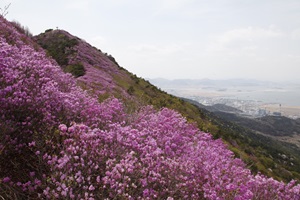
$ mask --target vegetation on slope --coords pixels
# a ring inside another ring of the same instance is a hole
[[[77,40],[75,39],[71,39],[65,34],[49,30],[44,33],[50,33],[50,35],[54,34],[58,34],[53,37],[49,37],[48,38],[46,34],[41,34],[38,36],[43,38],[43,43],[38,43],[42,48],[47,49],[47,53],[55,59],[57,63],[61,66],[65,66],[68,65],[68,57],[74,53],[73,47],[78,44]]]
[[[69,37],[64,33],[56,31],[51,30],[53,29],[48,29],[44,33],[39,35],[40,39],[35,41],[43,48],[47,50],[47,54],[51,56],[63,69],[66,72],[70,73],[74,76],[77,77],[82,76],[86,73],[85,72],[84,66],[80,63],[69,64],[69,57],[73,55],[76,51],[72,48],[78,44],[78,42],[75,38],[71,38]],[[40,41],[44,41],[42,43],[38,42]]]
[[[63,34],[77,41],[77,47],[75,46],[73,54],[77,60],[69,59],[68,65],[71,62],[79,62],[83,64],[86,70],[86,74],[82,79],[78,79],[78,83],[83,89],[90,90],[92,87],[92,93],[96,93],[105,86],[106,88],[110,87],[110,89],[98,95],[98,99],[101,101],[111,96],[116,97],[124,102],[128,112],[133,112],[142,106],[147,105],[152,105],[158,109],[165,107],[176,110],[180,113],[190,122],[196,124],[199,129],[212,134],[216,139],[221,138],[228,144],[230,149],[235,153],[236,157],[241,158],[254,173],[260,172],[271,177],[274,177],[279,180],[289,181],[293,179],[300,179],[300,170],[298,166],[300,158],[295,156],[295,151],[281,143],[276,142],[265,137],[256,134],[250,131],[229,122],[225,121],[202,108],[194,105],[187,101],[168,94],[162,91],[147,81],[134,75],[118,65],[114,58],[110,55],[102,53],[102,51],[87,45],[79,39],[65,32],[61,32],[58,34],[53,34],[50,30],[43,34],[43,36],[37,36],[36,40],[45,47],[44,42],[44,37],[51,41],[55,41],[57,37],[65,38],[59,35]],[[281,155],[285,155],[293,160],[293,167],[288,160],[283,159]],[[94,73],[101,73],[103,78],[93,78]],[[59,47],[59,42],[54,43]],[[93,73],[88,74],[91,70]]]
[[[294,180],[287,184],[259,175],[252,175],[240,159],[234,158],[233,154],[221,140],[214,140],[210,134],[201,131],[174,110],[165,108],[157,110],[147,105],[128,113],[128,107],[115,98],[109,98],[99,104],[99,100],[76,86],[74,77],[63,73],[59,66],[45,55],[43,51],[38,52],[31,46],[21,40],[15,29],[11,28],[9,32],[16,41],[13,45],[1,35],[0,40],[0,117],[0,198],[5,199],[156,199],[293,199],[300,199],[299,193],[300,185],[296,185]],[[155,101],[160,106],[184,105],[191,108],[197,108],[183,101],[170,96],[167,102]],[[6,21],[0,17],[0,30],[5,29]],[[160,94],[159,90],[151,88],[147,94]],[[131,89],[130,94],[138,97],[139,87],[135,90]],[[173,98],[177,99],[179,104],[169,102]],[[106,68],[109,70],[118,72],[122,75],[118,70]],[[136,77],[129,77],[134,81]],[[142,82],[147,87],[147,82]]]
[[[207,111],[206,114],[212,121],[216,125],[221,129],[215,135],[216,139],[220,137],[230,144],[230,149],[234,152],[236,156],[242,159],[254,173],[259,172],[277,179],[287,181],[293,179],[300,180],[300,161],[299,148],[292,144],[279,141],[257,133],[254,129],[250,129],[245,122],[245,127],[238,122],[242,119],[231,113],[217,112],[212,113]],[[204,109],[205,107],[197,102],[185,99],[200,108]],[[259,127],[259,124],[255,125]],[[244,119],[248,121],[249,119]]]

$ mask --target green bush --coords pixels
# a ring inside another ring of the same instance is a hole
[[[44,31],[46,32],[45,33],[53,31],[53,29],[48,29]]]
[[[77,78],[78,77],[85,75],[85,71],[84,66],[80,63],[76,63],[78,64],[69,65],[66,67],[64,71],[70,73],[75,77]]]
[[[128,94],[133,95],[135,91],[136,90],[132,87],[134,86],[130,86],[127,90]]]
[[[62,33],[58,32],[53,32],[53,34],[51,37],[47,37],[47,33],[48,35],[50,31],[51,33],[51,29],[48,29],[42,34],[37,37],[37,43],[43,48],[47,50],[47,54],[57,61],[56,62],[60,65],[60,66],[65,67],[67,66],[69,61],[68,57],[76,52],[73,49],[74,46],[78,45],[78,41],[75,38],[71,39],[67,36]]]

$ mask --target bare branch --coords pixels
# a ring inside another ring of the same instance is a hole
[[[1,14],[4,18],[8,13],[8,10],[11,4],[10,2],[8,5],[4,6],[4,8],[0,8],[0,16]]]

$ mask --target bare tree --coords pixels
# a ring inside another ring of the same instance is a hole
[[[8,10],[11,4],[10,2],[8,5],[4,6],[4,8],[0,8],[0,16],[1,14],[4,18],[8,13]]]

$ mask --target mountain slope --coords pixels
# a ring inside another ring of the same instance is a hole
[[[144,105],[152,105],[157,108],[166,107],[177,110],[190,120],[195,120],[200,127],[204,130],[214,129],[208,119],[198,117],[202,115],[201,111],[196,107],[180,99],[170,95],[162,91],[147,81],[129,72],[125,69],[119,66],[113,57],[104,53],[100,50],[93,47],[77,37],[71,35],[65,31],[59,30],[49,30],[33,38],[35,41],[47,50],[47,54],[55,59],[60,64],[62,59],[65,62],[60,66],[64,69],[68,66],[80,63],[84,66],[85,74],[77,78],[78,85],[94,94],[98,95],[99,99],[102,100],[110,96],[114,96],[123,100],[123,101],[134,109]],[[65,43],[73,43],[67,41],[72,41],[75,45],[70,48],[71,45],[61,45],[61,38],[64,38]],[[54,51],[51,49],[61,49],[58,51]]]
[[[66,71],[73,66],[78,65],[84,66],[83,73],[79,74],[74,73],[72,74],[78,77],[78,81],[88,88],[93,90],[97,95],[107,93],[119,92],[120,96],[130,97],[124,88],[120,87],[115,79],[115,77],[122,79],[128,78],[128,74],[123,70],[115,63],[110,60],[108,56],[104,55],[101,51],[94,48],[87,43],[76,37],[71,35],[67,32],[62,30],[48,30],[48,31],[35,37],[35,41],[48,51],[48,54],[52,56],[62,68]],[[70,70],[71,74],[74,71]]]
[[[126,105],[126,109],[131,112],[144,105],[152,105],[157,108],[167,107],[178,111],[191,122],[196,122],[197,126],[202,130],[211,133],[216,138],[221,137],[235,153],[237,157],[243,159],[254,172],[260,172],[278,179],[288,181],[292,179],[300,179],[300,169],[297,165],[292,167],[283,160],[279,155],[289,155],[295,159],[294,163],[300,163],[300,157],[291,156],[296,153],[292,153],[281,144],[274,142],[266,142],[268,138],[247,131],[219,118],[211,113],[206,111],[207,107],[196,106],[184,100],[177,98],[158,89],[147,81],[137,77],[118,65],[118,64],[112,56],[105,53],[88,44],[84,41],[62,30],[47,30],[46,32],[34,37],[35,41],[47,50],[48,55],[56,59],[63,69],[76,64],[81,64],[84,68],[85,73],[77,78],[78,85],[96,95],[102,100],[112,95],[124,101]],[[208,109],[212,111],[229,111],[237,111],[223,106],[217,105]],[[257,146],[260,146],[261,150],[256,150]]]
[[[230,121],[234,121],[236,123],[240,125],[264,134],[271,136],[287,136],[300,135],[300,123],[296,120],[281,116],[267,116],[259,118],[255,118],[255,119],[237,116],[236,114],[232,113],[218,112],[214,112],[218,115]]]
[[[238,157],[242,158],[253,172],[261,171],[260,172],[276,178],[285,180],[294,179],[300,179],[300,159],[299,148],[292,142],[283,141],[269,136],[265,134],[258,133],[256,129],[259,129],[260,123],[256,123],[255,119],[244,118],[232,113],[232,109],[226,109],[231,112],[226,113],[210,106],[205,106],[193,100],[185,99],[187,101],[195,105],[200,108],[205,112],[206,109],[211,111],[206,111],[206,115],[211,119],[212,123],[216,125],[220,128],[218,133],[214,136],[221,137],[231,145],[230,148],[236,155]],[[273,126],[272,130],[276,131]]]
[[[13,36],[0,35],[0,140],[0,198],[5,199],[143,199],[283,199],[299,199],[300,186],[293,181],[287,184],[261,175],[252,175],[243,162],[235,156],[220,139],[214,140],[210,134],[199,130],[196,126],[190,123],[176,111],[165,108],[157,110],[150,106],[142,106],[134,110],[127,109],[132,105],[124,104],[115,98],[108,98],[100,103],[97,98],[102,96],[88,87],[86,92],[76,85],[77,80],[88,72],[83,63],[69,64],[61,55],[74,56],[79,52],[74,51],[77,41],[71,39],[71,45],[63,35],[62,46],[68,51],[57,57],[67,64],[60,66],[38,47],[34,47],[31,39],[21,34],[0,16],[0,30],[10,27],[9,33]],[[133,96],[128,102],[137,103],[140,88],[145,87],[137,82],[131,90],[123,89],[127,96]],[[160,92],[170,99],[174,98],[181,105],[192,108],[196,107]],[[62,70],[76,72],[74,78],[69,74],[64,74]],[[159,90],[151,89],[146,94],[158,94]],[[168,106],[176,103],[161,102]],[[124,85],[116,82],[116,87]],[[199,117],[204,123],[208,122]],[[85,86],[90,86],[88,81]],[[108,91],[116,88],[112,87]]]

